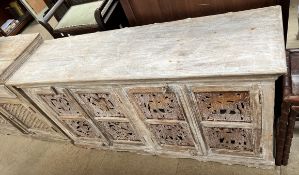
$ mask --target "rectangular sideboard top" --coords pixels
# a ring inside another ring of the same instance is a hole
[[[194,18],[171,22],[142,26],[76,36],[53,40],[45,41],[30,58],[11,78],[7,83],[13,85],[68,82],[101,81],[116,80],[159,79],[172,79],[229,76],[260,75],[278,75],[286,72],[285,53],[281,10],[279,6],[270,7],[238,12],[198,18]]]
[[[2,84],[28,57],[31,52],[42,42],[42,37],[38,34],[23,34],[25,35],[20,35],[8,37],[1,37],[0,40],[0,83]]]

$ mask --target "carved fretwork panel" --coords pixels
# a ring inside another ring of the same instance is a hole
[[[178,120],[185,120],[184,114],[182,109],[178,102],[178,100],[175,94],[176,93],[169,92],[165,93],[159,92],[155,92],[151,93],[133,93],[133,96],[136,102],[144,115],[147,119],[157,119]]]
[[[254,146],[252,129],[234,128],[208,127],[204,127],[204,132],[207,139],[206,139],[210,148],[220,149],[224,149],[236,151],[244,151],[253,152],[254,150]]]
[[[194,146],[193,138],[192,137],[190,132],[189,131],[187,124],[182,124],[176,123],[178,124],[151,124],[150,127],[151,132],[154,134],[159,144],[164,145],[187,146]]]
[[[44,102],[50,106],[53,111],[57,113],[57,115],[62,116],[79,116],[80,114],[81,113],[77,110],[76,109],[67,97],[63,94],[41,94],[39,95],[43,100]]]
[[[95,138],[99,137],[96,132],[95,128],[87,121],[84,119],[66,119],[68,120],[63,120],[63,121],[73,132],[76,136],[80,137]]]
[[[0,104],[0,107],[3,109],[12,116],[19,120],[21,122],[27,127],[29,128],[41,130],[46,131],[52,131],[50,127],[43,121],[38,118],[35,113],[31,111],[22,105],[20,104],[8,104],[4,103],[6,104]]]
[[[107,93],[78,93],[79,96],[84,102],[87,106],[89,111],[96,117],[117,117],[124,118],[125,116],[118,108],[114,99],[112,99],[111,94]]]
[[[124,122],[106,121],[99,121],[98,123],[101,128],[115,140],[135,141],[141,141],[138,135],[136,134],[131,125],[129,122]]]
[[[224,121],[245,122],[251,122],[250,111],[251,111],[250,106],[250,99],[249,92],[238,92],[196,92],[195,95],[200,113],[202,114],[202,121]]]

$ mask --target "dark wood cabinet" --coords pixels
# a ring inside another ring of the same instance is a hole
[[[18,33],[24,29],[24,28],[33,18],[30,14],[23,6],[20,2],[19,0],[2,0],[0,4],[0,27],[8,20],[15,20],[19,21],[15,23],[14,27],[13,27],[9,30],[5,31],[0,28],[0,36],[10,36],[18,34]],[[14,9],[10,3],[14,3]]]
[[[219,14],[221,13],[238,11],[251,9],[269,6],[277,4],[277,0],[120,0],[127,17],[131,26],[142,25],[154,23],[161,22],[176,20],[192,17],[197,17],[211,15]]]

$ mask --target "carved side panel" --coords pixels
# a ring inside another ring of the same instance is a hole
[[[161,120],[165,119],[170,120],[185,120],[185,118],[182,110],[177,100],[175,93],[170,92],[168,93],[164,93],[155,92],[151,93],[134,93],[133,96],[136,102],[140,108],[146,119],[157,119]]]
[[[1,116],[0,117],[0,125],[5,126],[9,126],[13,127],[8,121]]]
[[[81,137],[94,138],[98,137],[97,132],[96,134],[95,128],[93,128],[89,122],[84,119],[67,119],[62,121],[66,123],[66,125],[77,135],[75,136]]]
[[[96,117],[114,117],[125,118],[125,116],[118,108],[114,99],[112,99],[111,94],[107,93],[78,93],[79,96],[84,102],[88,107],[87,111],[88,110]]]
[[[161,145],[167,145],[186,146],[194,146],[193,139],[191,136],[191,134],[188,129],[188,126],[185,124],[151,124],[150,126],[150,130],[153,132],[156,137],[158,141]]]
[[[101,128],[113,138],[113,140],[117,140],[136,141],[141,141],[138,135],[136,134],[131,125],[129,122],[124,122],[106,121],[99,121],[98,123]]]
[[[209,127],[204,127],[204,132],[207,139],[206,139],[210,148],[220,149],[224,149],[236,151],[245,151],[252,152],[254,151],[254,147],[252,129],[237,128]]]
[[[27,127],[29,128],[41,130],[46,131],[52,131],[50,127],[43,121],[38,118],[35,113],[31,111],[22,105],[20,104],[0,104],[1,109],[2,108],[8,113],[17,119],[21,122]]]
[[[244,122],[251,122],[250,111],[251,111],[250,106],[250,99],[249,92],[196,92],[195,95],[199,110],[202,115],[202,121],[223,121]]]
[[[63,94],[41,94],[39,95],[43,100],[44,102],[50,106],[53,111],[57,113],[58,116],[79,116],[80,114],[80,112],[73,106],[68,98]]]

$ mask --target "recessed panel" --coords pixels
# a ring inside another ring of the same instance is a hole
[[[194,146],[193,138],[192,138],[191,134],[188,129],[188,126],[185,124],[180,124],[176,123],[178,124],[151,124],[149,130],[153,133],[159,144],[164,145],[186,146]]]
[[[4,104],[0,104],[0,107],[12,116],[18,120],[28,128],[46,131],[52,131],[50,127],[43,121],[38,118],[34,112],[25,107],[21,104],[10,104],[6,103]]]
[[[249,92],[195,92],[195,97],[198,105],[198,109],[201,114],[203,121],[222,121],[243,122],[251,122],[250,111],[251,111],[250,106],[250,99]]]
[[[152,92],[154,93],[131,93],[139,107],[146,118],[147,119],[155,119],[164,120],[162,119],[171,120],[185,120],[184,116],[183,111],[180,106],[176,97],[175,93],[170,92],[164,93],[156,92]]]
[[[125,122],[107,121],[99,121],[98,124],[101,128],[113,138],[113,140],[117,140],[134,141],[141,141],[138,135],[136,134],[131,125],[129,122]]]
[[[213,127],[212,127],[204,127],[204,133],[206,137],[206,141],[207,141],[210,148],[217,149],[223,149],[237,151],[242,151],[253,152],[254,150],[254,142],[252,130],[253,129],[235,128]]]
[[[79,116],[80,114],[81,113],[77,110],[75,108],[71,103],[68,97],[65,96],[67,95],[61,94],[41,94],[39,95],[48,106],[59,116]]]
[[[84,102],[88,108],[87,110],[88,110],[92,113],[94,117],[103,117],[101,118],[108,117],[114,117],[125,118],[125,116],[118,108],[114,99],[112,98],[110,93],[78,93],[79,96]]]
[[[89,122],[84,119],[67,119],[62,121],[74,132],[76,136],[81,137],[94,138],[98,137],[98,136],[95,129]]]

